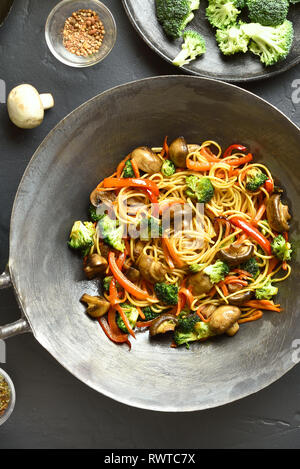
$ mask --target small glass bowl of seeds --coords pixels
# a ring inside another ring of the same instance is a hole
[[[10,377],[4,370],[0,368],[0,427],[9,418],[13,411],[15,406],[16,395],[14,385]]]
[[[60,61],[66,65],[79,68],[92,66],[102,61],[110,53],[114,46],[117,34],[116,24],[113,16],[110,11],[104,4],[97,0],[63,0],[58,3],[49,14],[45,28],[45,36],[47,45],[54,56]]]

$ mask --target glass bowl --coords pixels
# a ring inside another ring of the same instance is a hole
[[[73,67],[88,67],[96,64],[102,61],[111,51],[114,46],[116,40],[117,32],[115,20],[110,11],[104,4],[97,0],[63,0],[56,5],[50,13],[47,19],[45,29],[45,34],[46,42],[51,52],[58,60],[67,65]],[[72,13],[81,9],[91,9],[97,13],[104,26],[105,32],[102,45],[98,51],[92,55],[86,56],[78,56],[68,51],[63,44],[63,37],[62,33],[66,19],[72,15]]]
[[[0,426],[5,422],[6,422],[14,410],[16,398],[16,394],[14,385],[10,377],[9,376],[4,370],[0,368],[0,373],[6,381],[9,387],[10,391],[10,400],[9,404],[7,408],[2,416],[0,416]]]

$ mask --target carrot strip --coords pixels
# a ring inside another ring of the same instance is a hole
[[[166,243],[162,243],[162,246],[166,262],[168,264],[169,268],[173,270],[175,267],[175,265],[170,255],[166,245],[164,244]]]
[[[145,327],[149,327],[151,324],[153,320],[149,320],[151,321],[145,321],[141,322],[141,321],[136,323],[136,326],[139,328]]]
[[[120,178],[123,170],[124,170],[125,165],[128,160],[130,159],[131,155],[132,154],[130,154],[126,156],[119,164],[117,168],[117,174],[116,174],[118,178]]]
[[[240,278],[234,277],[226,277],[224,281],[225,284],[238,284],[242,286],[247,286],[248,284],[248,282]]]
[[[136,306],[137,311],[138,309],[139,315],[143,320],[145,320],[145,315],[140,307]]]
[[[281,308],[271,302],[267,302],[267,300],[251,300],[247,302],[246,302],[243,306],[254,308],[260,308],[264,310],[272,311],[277,312],[281,312],[282,310]]]
[[[241,324],[258,320],[259,319],[263,316],[263,312],[261,310],[257,310],[250,316],[246,318],[241,318],[243,319],[238,320],[238,324]]]
[[[176,266],[180,268],[184,266],[185,265],[184,263],[177,254],[174,248],[170,242],[168,237],[164,235],[162,239],[162,244],[165,245],[165,246],[169,253]]]
[[[258,222],[262,219],[266,210],[266,205],[263,203],[258,210],[255,217],[253,218],[252,223],[253,224],[256,226],[257,226]]]
[[[224,281],[220,282],[218,285],[221,289],[223,294],[225,297],[229,295],[229,293],[227,287],[224,282]]]
[[[206,318],[202,315],[201,310],[202,307],[199,307],[197,311],[196,312],[196,313],[200,318],[203,322],[207,323],[210,322],[210,318]]]
[[[161,154],[162,157],[164,157],[168,158],[169,154],[169,147],[167,143],[168,136],[167,135],[164,139],[163,148]]]
[[[139,169],[135,161],[136,160],[131,160],[131,164],[134,172],[134,174],[136,178],[140,178],[140,174]]]

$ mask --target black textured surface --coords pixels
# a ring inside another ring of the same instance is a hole
[[[300,448],[300,385],[299,366],[295,368],[278,382],[255,395],[225,407],[197,413],[176,415],[162,414],[126,407],[96,393],[70,375],[29,335],[12,338],[7,344],[7,362],[4,366],[14,380],[17,392],[16,409],[10,420],[0,429],[0,448],[65,448],[146,448],[213,447],[242,448],[247,447]],[[33,152],[52,127],[70,111],[89,98],[115,85],[148,76],[174,73],[174,68],[161,60],[145,45],[133,29],[118,0],[104,1],[116,17],[118,29],[118,40],[113,52],[102,64],[88,70],[77,70],[68,68],[56,61],[47,50],[43,34],[44,23],[48,13],[54,4],[52,0],[16,0],[11,13],[0,32],[0,79],[5,80],[8,90],[22,82],[32,83],[42,92],[50,91],[55,95],[56,107],[48,113],[42,126],[32,131],[17,130],[8,120],[4,103],[0,105],[0,266],[3,271],[8,254],[8,238],[10,213],[14,195],[23,172]],[[294,80],[300,79],[300,66],[278,77],[246,87],[271,102],[288,115],[295,123],[300,124],[300,104],[293,104],[291,99]],[[18,318],[17,304],[10,289],[0,293],[0,320],[2,324]]]

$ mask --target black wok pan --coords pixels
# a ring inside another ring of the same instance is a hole
[[[73,220],[86,218],[89,193],[104,176],[113,172],[118,162],[133,148],[140,145],[159,145],[167,133],[170,139],[182,134],[191,142],[200,142],[206,139],[216,139],[224,146],[237,142],[243,143],[280,178],[280,183],[287,189],[293,212],[292,237],[297,237],[300,202],[299,186],[300,174],[299,156],[300,136],[299,129],[281,113],[261,99],[234,86],[213,80],[182,76],[168,76],[142,80],[112,89],[88,101],[65,118],[48,136],[34,155],[24,175],[16,196],[11,221],[9,269],[1,278],[2,287],[7,286],[11,280],[22,311],[22,318],[17,323],[0,328],[0,338],[31,330],[38,341],[65,367],[77,377],[96,390],[119,401],[141,408],[164,411],[190,411],[219,406],[256,392],[278,379],[299,361],[295,353],[293,340],[300,338],[299,305],[299,259],[294,259],[292,277],[281,286],[279,300],[285,309],[283,314],[266,313],[263,320],[243,326],[234,338],[221,337],[205,344],[194,344],[189,352],[185,348],[171,349],[168,343],[150,343],[148,334],[139,333],[130,353],[126,346],[118,347],[107,339],[98,325],[84,315],[84,308],[78,301],[83,292],[96,293],[97,285],[84,280],[80,261],[67,249],[66,242]]]

